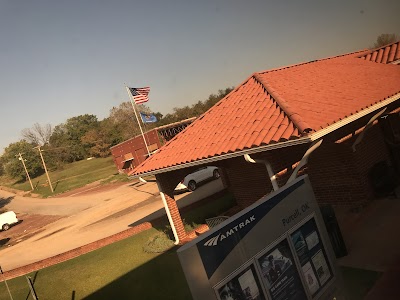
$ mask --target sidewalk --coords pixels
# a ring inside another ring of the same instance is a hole
[[[338,214],[338,218],[341,225],[343,234],[349,254],[345,257],[339,259],[339,264],[343,266],[375,271],[382,272],[382,276],[377,281],[374,286],[368,293],[365,299],[370,300],[386,299],[384,300],[400,299],[400,287],[399,283],[400,273],[400,241],[399,237],[400,221],[400,199],[390,198],[373,200],[369,206],[365,208],[359,213]]]

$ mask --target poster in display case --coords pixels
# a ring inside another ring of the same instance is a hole
[[[301,265],[304,280],[308,288],[310,294],[314,297],[327,283],[333,276],[331,267],[327,258],[326,252],[321,240],[320,234],[314,217],[313,217],[302,225],[291,234],[291,239],[293,244],[299,261]]]
[[[270,295],[273,300],[294,300],[307,299],[303,286],[294,261],[292,252],[289,246],[287,239],[286,238],[257,259],[258,261],[264,283],[269,291]]]
[[[266,300],[261,287],[254,265],[252,264],[237,274],[231,277],[222,284],[218,286],[215,290],[219,300]]]

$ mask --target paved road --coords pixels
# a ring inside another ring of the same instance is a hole
[[[156,217],[164,215],[165,212],[156,183],[150,182],[145,184],[126,184],[110,190],[87,195],[40,199],[16,196],[4,191],[0,191],[0,199],[11,199],[10,203],[6,205],[7,209],[20,213],[50,215],[61,215],[65,217],[44,227],[43,231],[13,246],[0,250],[0,262],[4,270],[9,270],[53,256],[92,242],[125,230],[131,225],[137,222],[146,220],[148,216]],[[177,196],[179,206],[185,206],[222,189],[222,184],[219,179],[200,187],[194,193],[187,193]]]

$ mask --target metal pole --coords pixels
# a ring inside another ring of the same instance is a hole
[[[145,138],[144,135],[142,128],[140,124],[140,123],[136,110],[135,105],[133,100],[132,95],[127,86],[126,85],[126,89],[128,94],[131,101],[132,106],[134,110],[135,115],[140,129],[144,142],[148,153],[149,158],[150,156],[150,152]]]
[[[8,292],[11,300],[13,300],[13,298],[10,291],[6,280],[2,269],[0,265],[0,271],[3,277],[4,282],[6,286]]]
[[[52,192],[54,193],[54,190],[48,173],[44,159],[42,153],[41,146],[36,146],[38,147],[34,147],[38,149],[43,165],[48,181]]]
[[[31,189],[34,190],[34,189],[30,176],[28,172],[23,158],[21,153],[18,154],[19,158],[19,159],[22,163],[28,179],[31,186]]]

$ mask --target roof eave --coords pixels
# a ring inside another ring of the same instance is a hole
[[[225,154],[195,161],[187,163],[160,169],[139,174],[129,176],[130,179],[146,176],[154,175],[164,173],[181,169],[214,162],[237,157],[242,156],[246,154],[251,154],[283,148],[312,142],[309,136],[308,136],[295,139],[262,146]]]

